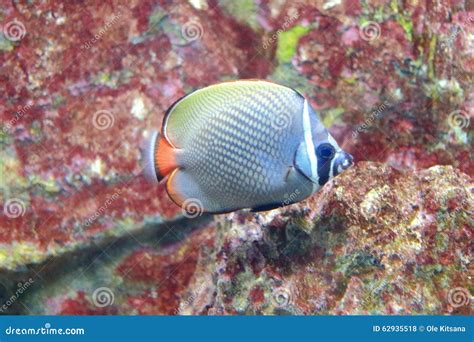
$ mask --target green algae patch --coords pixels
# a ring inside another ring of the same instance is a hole
[[[260,25],[257,20],[257,10],[256,5],[253,0],[244,0],[238,1],[224,0],[220,2],[220,3],[226,12],[233,16],[238,21],[247,25],[253,29],[254,31],[258,29]]]
[[[429,51],[427,63],[428,65],[428,76],[430,79],[434,79],[435,77],[434,63],[434,59],[436,55],[437,39],[436,35],[435,34],[429,42]]]
[[[2,175],[0,178],[0,191],[9,196],[11,193],[15,193],[18,189],[18,191],[23,193],[28,184],[27,180],[22,176],[22,167],[20,162],[15,154],[13,147],[7,145],[5,149],[0,149],[0,174]],[[7,135],[0,136],[0,140],[3,140],[5,143],[9,140]]]
[[[336,258],[336,271],[339,271],[349,277],[353,275],[358,275],[370,272],[378,268],[383,268],[379,260],[373,255],[369,253],[362,251],[358,251],[354,253]]]
[[[413,33],[413,24],[411,20],[402,15],[399,15],[397,19],[398,23],[401,25],[404,30],[406,36],[409,41],[412,41]]]
[[[3,34],[0,34],[0,51],[9,52],[13,51],[14,50],[14,46],[12,42],[5,38]]]
[[[279,63],[283,63],[290,62],[292,58],[296,52],[296,48],[300,38],[305,35],[310,31],[310,27],[306,27],[299,25],[297,25],[292,28],[286,31],[282,31],[278,36],[278,44],[276,53],[277,59]]]
[[[283,84],[297,90],[303,94],[310,94],[313,90],[313,86],[307,82],[307,80],[299,74],[297,70],[289,63],[285,63],[277,66],[272,74],[267,78],[276,83]]]
[[[38,187],[42,189],[42,192],[45,192],[50,194],[53,193],[59,193],[61,190],[59,186],[56,182],[54,178],[55,177],[50,176],[46,179],[44,179],[35,175],[33,175],[28,178],[31,187]]]
[[[327,111],[323,119],[323,123],[326,127],[330,127],[335,124],[338,123],[342,123],[341,115],[345,112],[344,108],[340,107],[336,107],[338,108],[333,108]]]
[[[396,0],[392,0],[390,4],[390,8],[395,14],[396,12],[396,19],[397,21],[404,30],[406,36],[409,41],[411,42],[413,38],[413,23],[410,15],[401,13],[398,7],[398,3]]]
[[[132,71],[126,70],[122,70],[118,72],[116,71],[108,73],[109,72],[100,72],[92,78],[92,82],[96,85],[102,85],[113,89],[117,89],[120,85],[127,84],[133,75]]]
[[[37,245],[29,242],[14,242],[9,246],[4,245],[0,246],[0,269],[8,269],[13,270],[20,266],[27,264],[34,263],[38,263],[44,260],[46,257],[45,253],[40,250]]]
[[[137,36],[131,37],[130,42],[134,45],[143,43],[153,36],[163,32],[175,42],[181,45],[186,43],[186,40],[182,37],[181,28],[179,24],[172,21],[167,14],[167,13],[161,6],[156,6],[148,18],[148,30]]]

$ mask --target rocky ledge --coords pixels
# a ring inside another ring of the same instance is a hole
[[[60,314],[355,314],[472,314],[471,298],[473,269],[470,260],[473,236],[473,191],[472,178],[449,166],[435,166],[425,170],[401,172],[378,163],[362,162],[328,184],[316,195],[304,202],[264,213],[236,212],[231,214],[174,221],[173,225],[150,227],[132,239],[110,243],[108,247],[51,262],[46,266],[48,277],[41,286],[27,292],[22,302],[30,304],[30,313]],[[34,278],[36,271],[33,267],[28,275]]]

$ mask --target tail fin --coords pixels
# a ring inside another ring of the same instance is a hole
[[[147,140],[146,138],[142,152],[142,161],[143,173],[146,179],[150,182],[156,183],[159,182],[178,167],[176,157],[176,150],[154,129]]]
[[[159,182],[156,171],[155,162],[155,148],[157,139],[159,135],[158,131],[154,130],[150,133],[148,138],[144,140],[142,151],[142,166],[143,174],[147,180],[151,183],[155,183]]]

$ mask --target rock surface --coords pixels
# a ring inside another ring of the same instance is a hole
[[[255,214],[244,211],[218,216],[212,221],[203,216],[191,230],[187,221],[178,222],[152,241],[143,237],[134,244],[119,242],[89,257],[93,261],[70,260],[67,272],[59,277],[46,279],[47,286],[25,297],[31,313],[64,314],[341,314],[473,314],[469,291],[472,287],[472,254],[474,194],[471,178],[449,166],[437,166],[417,172],[401,172],[381,164],[363,162],[324,187],[320,193],[305,202],[269,212]],[[57,270],[61,264],[54,264],[47,270]]]
[[[471,306],[448,302],[449,290],[468,298],[472,295],[472,177],[474,170],[471,120],[474,100],[474,7],[469,1],[436,0],[434,5],[410,1],[273,1],[137,1],[12,3],[0,5],[0,206],[0,313],[159,314],[194,313],[223,314],[248,313],[468,313]],[[240,78],[267,78],[303,91],[344,149],[352,153],[360,164],[309,201],[277,211],[256,215],[241,212],[214,218],[183,219],[181,210],[169,201],[162,185],[153,188],[142,179],[139,146],[152,129],[158,128],[167,107],[185,93],[216,82]]]

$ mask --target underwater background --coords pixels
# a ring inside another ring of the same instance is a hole
[[[208,314],[213,315],[236,314],[472,314],[473,279],[473,142],[472,117],[474,113],[474,2],[467,0],[334,0],[296,1],[266,0],[92,1],[1,1],[0,14],[0,314]],[[221,81],[248,78],[267,79],[297,89],[307,97],[341,147],[353,155],[357,164],[329,183],[307,201],[275,210],[256,214],[243,211],[217,216],[183,211],[169,200],[163,185],[152,186],[141,177],[140,146],[147,131],[160,128],[164,112],[175,100],[194,90]]]

